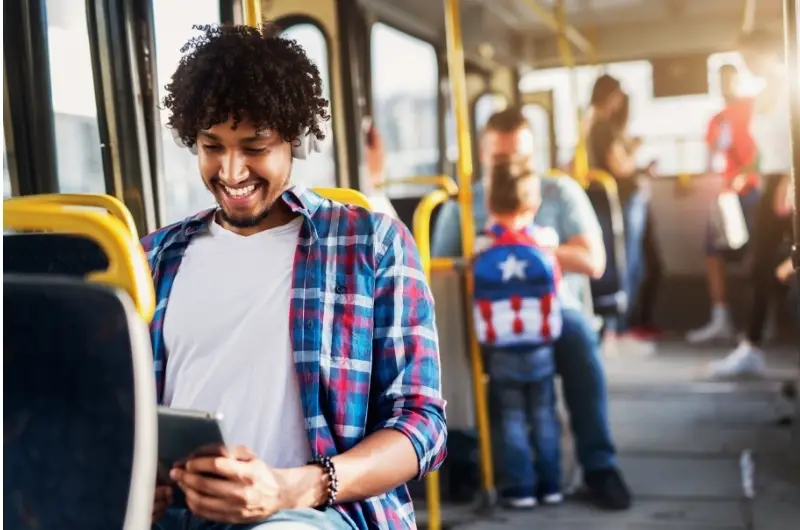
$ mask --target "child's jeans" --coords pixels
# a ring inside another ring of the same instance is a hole
[[[554,371],[545,368],[549,361],[552,366],[552,351],[542,351],[526,353],[487,352],[487,366],[490,376],[490,399],[497,446],[496,459],[502,481],[501,493],[504,498],[536,497],[561,492],[560,422],[557,414]]]

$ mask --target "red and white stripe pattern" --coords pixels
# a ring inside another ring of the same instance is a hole
[[[539,298],[525,298],[515,295],[506,300],[493,301],[485,300],[476,300],[474,312],[475,329],[479,343],[498,347],[522,344],[547,343],[560,336],[562,324],[560,303],[555,292]]]

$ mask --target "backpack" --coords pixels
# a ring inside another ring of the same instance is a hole
[[[562,318],[557,291],[560,280],[560,270],[552,253],[537,243],[536,228],[530,227],[516,232],[495,224],[482,234],[488,239],[488,247],[478,252],[471,263],[474,280],[474,324],[478,341],[481,346],[505,349],[535,348],[552,342],[560,336],[562,327]]]

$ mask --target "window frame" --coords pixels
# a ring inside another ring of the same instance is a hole
[[[365,69],[367,107],[370,115],[374,117],[374,103],[373,72],[372,67],[374,42],[373,38],[375,25],[380,24],[426,44],[433,48],[436,67],[436,110],[437,138],[436,147],[438,151],[437,172],[443,174],[447,163],[446,153],[447,149],[446,140],[445,122],[448,98],[442,89],[442,83],[448,79],[447,62],[446,54],[440,44],[404,24],[393,21],[381,16],[374,16],[369,19],[366,29],[366,65]],[[386,194],[392,199],[402,199],[412,197],[409,195],[400,195],[396,197]],[[406,175],[409,177],[418,175]],[[422,198],[423,194],[417,198]]]
[[[339,140],[333,123],[340,119],[348,120],[344,112],[339,113],[339,108],[335,103],[337,95],[334,80],[334,56],[331,38],[323,23],[317,18],[304,14],[295,13],[282,16],[273,21],[282,33],[295,26],[309,24],[319,31],[325,43],[326,52],[329,105],[331,115],[330,124],[330,133],[332,137],[330,148],[333,153],[335,183],[338,187],[342,185],[342,177],[340,173],[339,156]]]
[[[7,30],[4,35],[3,68],[4,111],[4,131],[7,149],[13,149],[14,171],[9,159],[9,173],[13,190],[19,195],[57,193],[59,189],[56,161],[55,122],[51,92],[51,81],[49,61],[48,28],[46,22],[46,0],[27,2],[9,2],[4,5],[4,26]]]

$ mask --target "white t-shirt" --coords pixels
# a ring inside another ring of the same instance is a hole
[[[784,81],[782,89],[774,91],[763,92],[756,98],[754,112],[751,124],[751,133],[759,153],[759,171],[764,175],[775,173],[788,174],[791,167],[790,126],[790,110],[788,89]]]
[[[208,233],[195,236],[186,250],[168,300],[164,326],[167,360],[164,401],[166,406],[222,413],[226,442],[232,445],[245,445],[270,466],[283,468],[305,465],[311,457],[290,340],[289,315],[293,266],[302,217],[285,225],[245,237],[236,234],[213,222]]]

